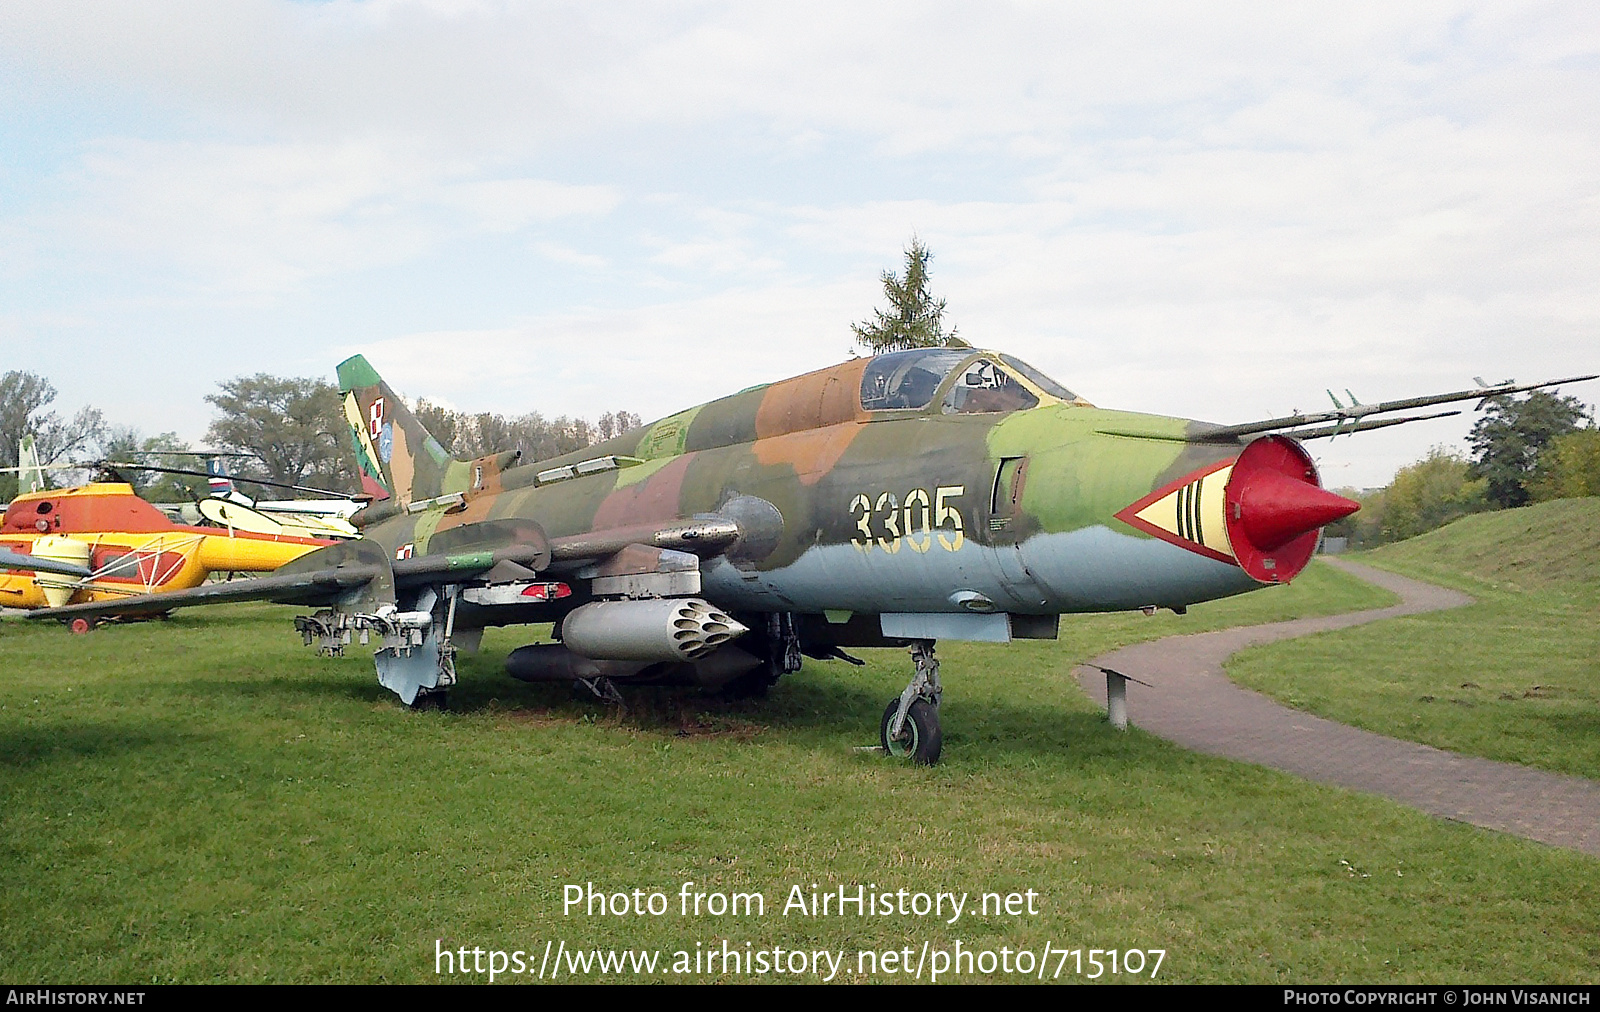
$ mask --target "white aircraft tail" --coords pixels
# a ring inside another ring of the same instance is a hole
[[[18,458],[18,492],[38,492],[47,488],[44,472],[38,460],[33,435],[29,434],[22,437],[19,443]]]

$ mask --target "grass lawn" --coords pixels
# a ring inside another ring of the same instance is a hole
[[[1473,606],[1376,624],[1249,650],[1236,656],[1228,668],[1233,679],[1292,705],[1377,732],[1466,753],[1600,779],[1600,498],[1557,501],[1523,509],[1471,516],[1423,536],[1354,557],[1374,565],[1462,590],[1477,598]]]
[[[237,605],[72,637],[57,627],[0,623],[0,977],[12,981],[434,981],[436,945],[543,952],[545,945],[662,949],[669,961],[651,980],[709,979],[666,972],[672,951],[719,945],[847,950],[839,980],[900,980],[857,972],[857,950],[931,946],[1167,950],[1157,981],[1594,981],[1600,961],[1600,861],[1421,815],[1392,803],[1181,750],[1137,731],[1114,733],[1069,678],[1073,663],[1120,644],[1173,632],[1384,604],[1385,594],[1319,565],[1292,586],[1196,608],[1187,616],[1065,618],[1061,642],[943,647],[945,762],[934,769],[907,767],[853,747],[874,744],[881,709],[910,673],[903,652],[869,651],[867,668],[810,662],[761,702],[728,703],[686,692],[639,691],[621,716],[559,690],[514,683],[498,667],[529,630],[492,631],[481,654],[464,658],[452,713],[409,713],[376,684],[367,656],[320,661],[287,628],[292,609]],[[790,885],[963,893],[1038,891],[1039,914],[809,918],[781,913]],[[685,880],[706,891],[761,891],[766,916],[564,916],[563,885],[677,892]]]

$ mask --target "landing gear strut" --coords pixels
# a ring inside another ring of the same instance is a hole
[[[409,706],[413,711],[437,711],[442,712],[448,710],[448,693],[445,688],[419,690],[413,701]]]
[[[746,648],[756,653],[762,662],[759,667],[733,678],[721,688],[721,694],[729,698],[763,698],[782,675],[800,670],[802,663],[802,649],[796,617],[791,613],[773,613],[745,620],[752,630],[751,642]]]
[[[897,758],[906,758],[918,764],[930,765],[937,762],[942,748],[942,731],[939,718],[939,706],[942,694],[933,640],[920,640],[913,643],[911,650],[915,671],[912,679],[900,696],[890,702],[884,713],[880,727],[881,744],[887,753]]]
[[[585,689],[601,702],[610,705],[615,705],[626,713],[627,707],[624,698],[611,678],[603,676],[591,678],[577,678],[574,684],[575,689],[579,686]]]

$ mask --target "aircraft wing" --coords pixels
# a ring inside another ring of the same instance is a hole
[[[633,544],[705,555],[716,554],[738,540],[742,528],[734,521],[718,517],[702,517],[661,524],[632,525],[549,540],[536,522],[520,519],[490,520],[439,531],[431,540],[426,554],[392,561],[386,548],[366,538],[348,541],[309,553],[265,577],[206,585],[189,590],[151,594],[37,610],[28,614],[31,619],[55,619],[147,616],[191,606],[257,600],[321,607],[378,582],[388,590],[378,595],[392,602],[395,591],[427,583],[469,582],[506,562],[536,573],[553,567],[572,571],[589,563],[611,558]],[[19,557],[18,568],[34,568],[32,557]]]
[[[1370,404],[1353,403],[1341,406],[1335,398],[1336,409],[1331,411],[1300,413],[1265,420],[1234,425],[1210,425],[1192,428],[1186,439],[1198,442],[1233,442],[1241,437],[1269,432],[1281,432],[1301,439],[1320,438],[1460,413],[1448,412],[1393,419],[1364,420],[1370,416],[1470,400],[1482,400],[1570,383],[1596,379],[1595,374],[1529,384],[1505,383],[1449,393],[1409,398]]]
[[[553,539],[550,544],[553,563],[566,568],[611,557],[632,545],[692,553],[701,557],[719,554],[739,540],[744,532],[739,523],[729,518],[709,515],[663,524],[642,524],[608,529]]]
[[[188,590],[139,595],[31,611],[27,619],[58,619],[150,616],[190,606],[257,600],[291,604],[325,605],[352,595],[393,601],[393,577],[386,549],[370,541],[348,541],[306,554],[267,576],[204,585]]]
[[[494,519],[443,530],[433,536],[424,555],[391,560],[389,550],[368,538],[350,540],[308,553],[267,576],[201,586],[194,589],[69,605],[29,612],[29,619],[101,618],[148,616],[194,606],[256,600],[321,607],[352,598],[369,598],[373,604],[394,602],[395,592],[424,584],[464,583],[479,579],[504,563],[512,563],[523,572],[576,571],[638,545],[705,556],[717,554],[737,542],[743,530],[737,522],[723,517],[705,516],[659,524],[640,524],[586,533],[550,540],[536,522],[523,519]],[[22,557],[18,568],[34,568],[32,557]]]
[[[18,569],[84,578],[93,577],[92,571],[86,567],[72,563],[0,549],[0,569]]]

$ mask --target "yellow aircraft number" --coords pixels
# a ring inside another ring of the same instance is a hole
[[[913,488],[902,499],[885,490],[874,499],[866,493],[857,494],[850,502],[849,510],[857,528],[852,535],[852,544],[863,553],[870,553],[875,546],[890,554],[896,554],[903,545],[918,553],[927,553],[936,541],[946,551],[957,552],[964,543],[964,520],[953,500],[965,494],[965,485],[937,486],[932,496],[925,489]]]

